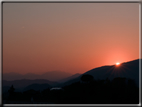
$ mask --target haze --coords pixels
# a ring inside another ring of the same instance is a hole
[[[41,73],[51,71],[58,71],[56,70],[72,73],[83,73],[91,69],[102,66],[107,65],[112,65],[118,62],[125,62],[139,58],[139,3],[4,3],[3,6],[3,73],[14,72],[23,74],[28,73]]]

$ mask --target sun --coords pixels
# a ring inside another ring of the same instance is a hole
[[[118,63],[117,61],[116,65],[120,65],[119,61]]]

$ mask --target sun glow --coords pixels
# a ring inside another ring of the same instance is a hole
[[[117,61],[116,65],[120,65],[119,61],[118,63]]]

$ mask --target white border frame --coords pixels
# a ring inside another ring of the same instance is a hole
[[[11,3],[14,2],[28,2],[26,3],[31,2],[44,2],[42,3],[48,2],[46,3],[51,2],[55,2],[53,3],[58,2],[58,3],[61,2],[65,2],[69,3],[72,2],[76,3],[78,2],[83,3],[81,2],[89,3],[87,2],[96,3],[113,3],[111,2],[116,3],[139,3],[139,58],[140,60],[139,61],[139,96],[140,94],[139,99],[139,104],[4,104],[1,106],[16,106],[14,107],[19,106],[17,107],[22,106],[141,106],[141,61],[142,61],[141,52],[142,51],[141,48],[141,38],[142,40],[141,35],[142,34],[141,27],[142,23],[141,18],[142,18],[141,16],[142,8],[141,4],[142,6],[142,0],[87,0],[89,1],[85,0],[14,0],[16,1],[10,0],[4,0],[2,1],[1,0],[1,4],[0,6],[2,6],[2,2],[11,2]],[[1,48],[0,46],[1,53],[2,51],[2,39],[0,39],[1,43]],[[0,13],[2,17],[2,8],[0,8]],[[1,73],[2,73],[2,69],[1,70],[0,76],[0,80],[2,78]],[[0,69],[1,67],[2,68],[2,62],[0,62]],[[0,100],[0,104],[2,104],[2,97]],[[2,38],[2,31],[0,28],[1,36]],[[2,94],[2,89],[0,92],[0,97]],[[1,24],[2,24],[2,19],[0,16],[1,21],[0,24]],[[1,58],[2,60],[2,52],[1,54],[0,52]],[[2,86],[2,84],[0,84],[0,89]],[[1,25],[1,27],[2,29],[2,25]]]

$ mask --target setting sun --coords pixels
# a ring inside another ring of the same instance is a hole
[[[120,65],[119,61],[118,63],[117,61],[116,65]]]

